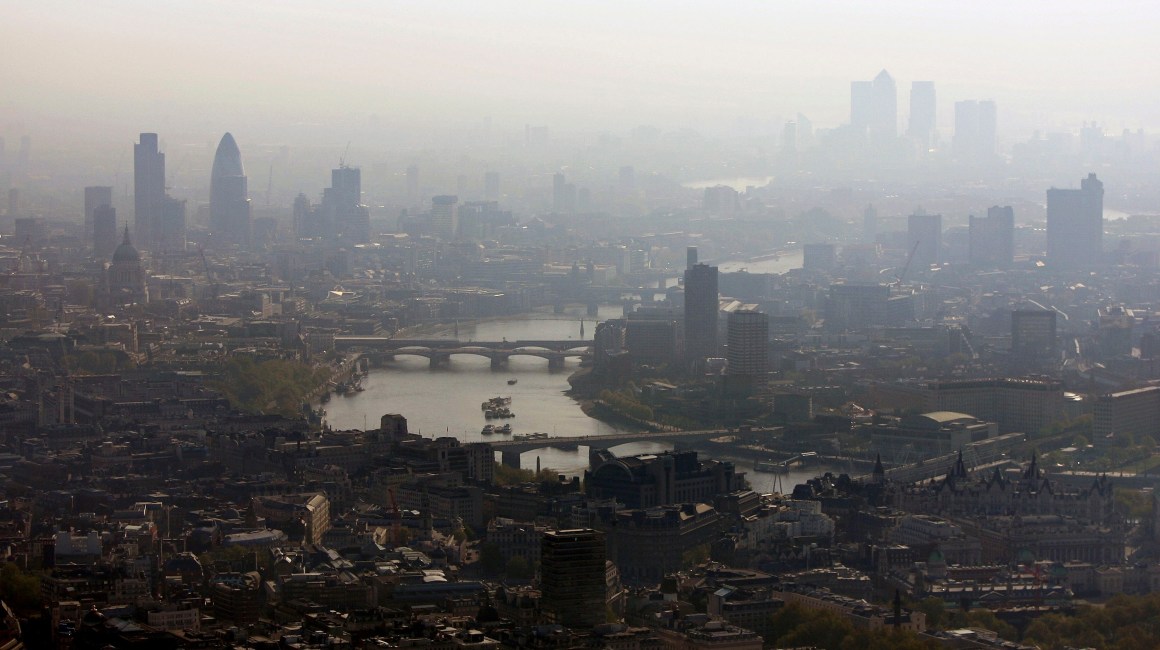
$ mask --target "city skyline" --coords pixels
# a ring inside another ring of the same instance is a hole
[[[451,3],[412,8],[395,4],[325,8],[307,1],[271,7],[237,7],[220,3],[126,4],[100,8],[49,2],[17,7],[0,33],[15,53],[44,40],[67,40],[71,47],[39,50],[36,67],[6,66],[0,80],[10,93],[0,108],[0,123],[20,124],[39,138],[65,118],[86,118],[63,130],[73,136],[83,126],[149,122],[160,132],[195,123],[217,130],[262,130],[262,137],[302,137],[327,122],[365,131],[470,123],[489,118],[498,126],[550,123],[557,129],[627,128],[639,123],[725,130],[739,118],[779,122],[801,112],[821,127],[842,124],[848,83],[886,68],[904,90],[912,80],[934,80],[940,91],[939,129],[950,127],[954,100],[992,98],[1006,114],[1002,129],[1017,132],[1097,121],[1115,128],[1155,128],[1160,109],[1154,68],[1125,66],[1121,62],[1155,60],[1158,51],[1137,6],[1124,2],[1119,9],[1067,1],[1046,12],[1015,6],[996,8],[936,7],[900,0],[868,6],[844,2],[769,6],[741,1],[709,13],[695,3],[664,12],[642,5],[593,5],[563,26],[553,3],[531,8],[476,7]],[[303,50],[292,45],[304,39],[329,41],[333,47]],[[182,77],[182,84],[138,84],[137,79]],[[771,38],[769,26],[793,27],[785,38]],[[298,91],[306,81],[314,88],[305,102]]]

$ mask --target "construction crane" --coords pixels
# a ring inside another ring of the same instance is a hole
[[[915,254],[922,240],[916,240],[908,255],[905,263],[894,284],[895,287],[899,287],[908,273]]]

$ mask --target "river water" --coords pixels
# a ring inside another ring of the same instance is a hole
[[[327,403],[325,420],[334,430],[376,428],[383,413],[399,413],[407,418],[409,429],[426,437],[452,436],[466,442],[510,439],[508,435],[482,435],[483,425],[510,423],[514,434],[544,432],[557,436],[576,437],[619,432],[625,429],[588,417],[568,394],[568,376],[579,368],[579,359],[569,359],[562,370],[549,370],[547,360],[531,357],[512,357],[506,369],[492,370],[488,358],[455,354],[447,368],[430,369],[427,358],[402,356],[380,368],[373,369],[363,381],[364,392],[334,397]],[[399,334],[403,338],[457,338],[462,341],[537,340],[591,340],[597,322],[622,316],[621,305],[601,305],[596,319],[585,315],[582,307],[571,307],[561,314],[538,312],[503,319],[424,326]],[[540,465],[574,475],[587,466],[588,449],[582,446],[578,452],[549,449],[528,452],[522,460],[523,467],[534,468],[538,458]],[[750,272],[781,272],[801,266],[801,252],[793,252],[774,260],[721,264],[727,268],[747,267]],[[497,396],[512,397],[510,408],[516,417],[508,420],[486,420],[480,403]],[[613,450],[620,455],[658,452],[672,447],[654,442],[619,446]],[[751,469],[751,461],[739,461],[739,468]],[[762,474],[750,478],[773,480],[774,475]],[[584,336],[579,333],[583,320]]]

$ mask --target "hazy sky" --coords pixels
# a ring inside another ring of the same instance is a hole
[[[800,0],[708,2],[545,1],[387,2],[89,0],[14,0],[6,4],[0,24],[0,133],[85,129],[119,131],[179,129],[215,133],[231,129],[376,120],[392,127],[472,123],[490,116],[496,125],[546,124],[555,129],[626,128],[639,124],[720,128],[744,117],[770,121],[803,112],[818,126],[834,126],[848,119],[849,80],[870,78],[886,67],[899,83],[900,128],[905,126],[910,80],[935,80],[942,128],[950,132],[954,99],[993,98],[999,103],[1001,129],[1064,128],[1095,119],[1111,128],[1160,128],[1160,10],[1154,1],[975,2],[916,0]]]

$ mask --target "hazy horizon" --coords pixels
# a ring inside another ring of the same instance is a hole
[[[849,119],[849,83],[888,70],[898,84],[899,129],[905,129],[911,80],[934,80],[938,94],[940,130],[949,135],[957,99],[995,99],[1001,136],[1026,137],[1032,130],[1075,129],[1084,121],[1097,121],[1111,133],[1159,126],[1160,72],[1154,64],[1160,48],[1151,31],[1158,10],[1142,3],[1010,3],[1001,7],[896,0],[891,2],[666,3],[662,6],[639,3],[350,3],[335,7],[301,1],[266,5],[214,1],[87,3],[47,0],[10,6],[0,30],[6,54],[0,68],[0,134],[10,139],[28,133],[42,142],[123,143],[142,130],[188,139],[232,131],[244,140],[316,144],[450,131],[489,124],[498,130],[545,124],[555,132],[625,130],[640,124],[728,133],[738,127],[776,132],[782,122],[802,112],[819,128],[838,126]]]

